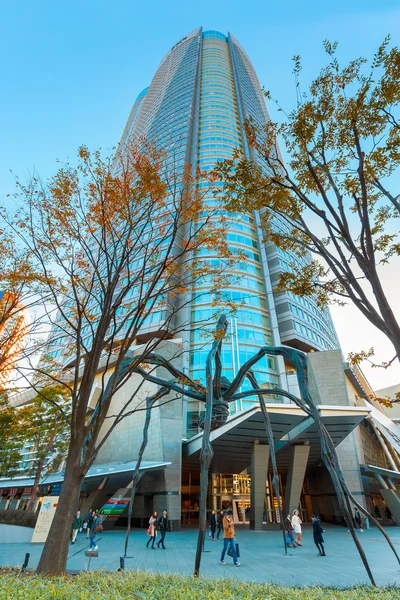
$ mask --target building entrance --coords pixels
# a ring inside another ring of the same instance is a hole
[[[211,508],[216,511],[232,508],[235,523],[250,523],[251,497],[250,498],[251,487],[251,475],[240,473],[242,474],[212,474],[211,479]],[[266,483],[266,488],[263,519],[264,523],[279,523],[278,500],[271,492],[272,488],[272,476],[269,474]],[[282,496],[280,501],[283,502]]]

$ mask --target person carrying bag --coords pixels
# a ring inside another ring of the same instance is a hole
[[[236,551],[236,555],[238,559],[240,556],[240,554],[239,543],[235,542]],[[232,548],[233,547],[229,546],[227,552],[227,554],[231,557],[233,557],[233,553]]]
[[[150,536],[146,546],[148,549],[150,542],[152,542],[151,548],[155,550],[154,544],[157,536],[157,532],[159,528],[158,521],[158,515],[156,511],[155,510],[149,520],[149,525],[147,531],[147,535],[149,535]]]
[[[220,560],[221,564],[225,564],[225,554],[228,549],[228,555],[232,556],[234,565],[239,567],[238,556],[236,550],[238,548],[238,544],[235,543],[235,529],[233,519],[233,513],[232,509],[228,509],[223,519],[224,538],[223,542],[224,542]],[[231,552],[230,554],[229,549]]]

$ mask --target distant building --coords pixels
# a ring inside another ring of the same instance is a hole
[[[391,400],[396,400],[396,394],[400,392],[400,383],[395,385],[394,385],[374,391],[375,395],[380,398],[388,398]],[[391,408],[383,406],[383,410],[385,414],[395,422],[400,424],[400,398],[396,404],[395,402]]]

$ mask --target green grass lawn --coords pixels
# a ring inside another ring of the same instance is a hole
[[[316,587],[293,588],[268,584],[257,584],[238,582],[226,579],[197,579],[172,575],[162,575],[138,571],[134,572],[107,573],[95,572],[61,578],[40,578],[33,575],[21,576],[10,574],[0,576],[0,598],[16,600],[46,600],[50,599],[63,600],[101,600],[105,599],[120,600],[237,600],[369,600],[400,600],[400,587],[380,588],[357,587],[345,590]]]

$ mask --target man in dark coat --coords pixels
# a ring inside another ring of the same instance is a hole
[[[314,515],[312,515],[313,536],[315,545],[316,545],[319,551],[319,556],[326,556],[324,548],[324,540],[322,536],[323,530],[319,518]]]
[[[95,541],[95,536],[97,535],[95,534],[99,532],[98,526],[99,528],[99,520],[98,515],[95,510],[94,512],[93,510],[92,516],[92,520],[90,532],[90,542],[89,551],[97,551],[98,549],[97,543]]]
[[[356,527],[361,531],[359,532],[363,532],[362,526],[362,522],[361,517],[359,510],[355,507],[354,508],[354,520]]]
[[[72,542],[70,543],[74,544],[76,541],[77,535],[82,526],[82,518],[79,510],[78,510],[74,519],[72,527]]]
[[[216,515],[214,510],[210,513],[209,522],[211,531],[211,535],[210,536],[212,541],[216,540],[215,539],[216,523]]]
[[[393,519],[392,514],[388,506],[386,506],[384,511],[386,516],[389,520],[393,522]]]
[[[168,510],[164,509],[158,520],[159,529],[160,529],[161,538],[159,542],[157,544],[158,547],[162,546],[163,549],[166,549],[164,543],[165,538],[168,526],[168,522],[167,511]]]
[[[225,511],[221,510],[218,516],[218,530],[217,534],[216,539],[219,539],[220,534],[223,529],[223,524],[224,512]]]
[[[85,518],[85,521],[87,525],[86,532],[86,539],[89,539],[90,535],[90,531],[91,531],[93,523],[93,510],[94,509],[90,508]]]

